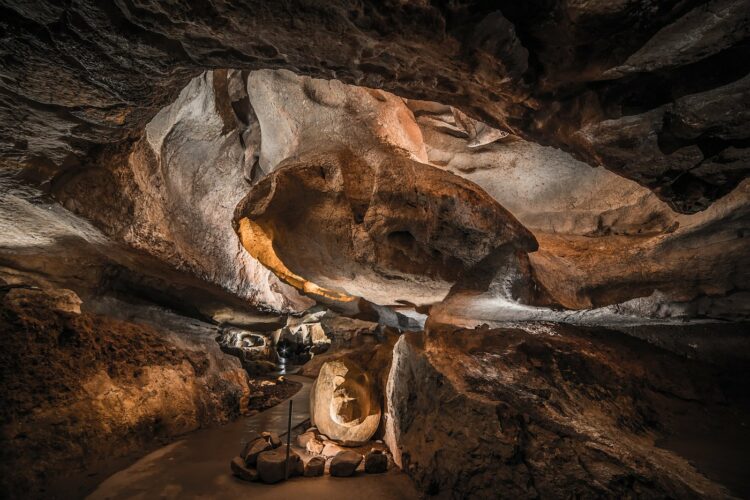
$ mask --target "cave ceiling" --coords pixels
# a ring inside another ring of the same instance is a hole
[[[750,9],[747,0],[636,2],[584,1],[462,2],[391,1],[387,2],[307,1],[273,2],[174,1],[167,4],[149,0],[108,2],[72,1],[65,4],[39,0],[24,2],[0,1],[2,72],[0,83],[0,137],[3,161],[36,183],[44,183],[75,167],[92,150],[139,137],[148,121],[202,70],[220,68],[285,68],[296,73],[386,90],[400,96],[452,105],[493,127],[538,144],[559,147],[592,166],[601,166],[649,188],[678,212],[691,213],[706,209],[713,201],[729,193],[747,174]]]

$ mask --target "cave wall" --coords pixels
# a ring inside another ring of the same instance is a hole
[[[659,441],[674,432],[690,432],[705,412],[711,413],[716,430],[734,419],[717,409],[738,397],[723,386],[716,366],[685,358],[611,330],[531,322],[493,330],[486,328],[467,330],[451,327],[429,328],[425,335],[405,334],[396,343],[386,389],[385,438],[397,462],[414,480],[421,491],[436,498],[487,497],[610,497],[637,496],[641,498],[724,498],[731,494],[722,486],[700,473],[693,463]],[[723,447],[704,445],[720,454]]]
[[[246,412],[250,392],[246,374],[237,359],[223,354],[215,340],[218,330],[214,326],[197,322],[157,308],[143,309],[119,301],[99,302],[97,312],[80,312],[81,301],[73,291],[60,288],[40,288],[16,285],[0,288],[0,396],[4,402],[0,422],[2,433],[0,459],[0,493],[11,498],[42,497],[53,482],[77,474],[82,470],[95,470],[117,458],[142,453],[171,438],[202,427],[224,423]]]
[[[430,282],[443,265],[422,257],[436,250],[446,258],[461,255],[461,247],[472,243],[455,241],[453,250],[425,232],[420,216],[403,214],[422,199],[445,196],[436,176],[410,175],[418,193],[413,201],[395,207],[393,194],[365,193],[386,170],[412,172],[411,164],[426,172],[443,170],[464,178],[491,196],[531,231],[541,245],[512,272],[494,256],[495,262],[470,260],[476,272],[449,265],[466,275],[456,292],[487,297],[487,307],[499,295],[533,305],[557,304],[574,309],[601,307],[654,295],[651,315],[742,317],[747,315],[744,297],[750,277],[742,263],[749,251],[747,181],[700,214],[679,214],[647,188],[604,169],[593,168],[562,151],[502,133],[444,104],[402,99],[389,93],[276,71],[222,70],[203,74],[188,85],[177,100],[147,125],[144,137],[125,149],[104,150],[85,167],[56,180],[54,194],[66,207],[93,220],[111,236],[230,291],[254,304],[278,310],[301,310],[310,302],[288,285],[345,301],[360,296],[379,304],[394,304],[397,299],[420,304],[440,301],[459,275]],[[244,250],[228,226],[241,199],[262,223],[244,236]],[[325,187],[317,186],[310,176],[292,174],[288,169],[306,164],[339,165]],[[390,244],[376,235],[386,229],[418,236],[415,241]],[[491,275],[519,274],[516,285],[490,288]],[[463,299],[454,297],[455,310],[467,313]],[[474,307],[476,318],[493,319],[492,314]],[[658,302],[687,304],[655,311]],[[475,144],[477,128],[490,138]],[[417,265],[421,278],[408,277]],[[395,268],[397,253],[404,254]]]

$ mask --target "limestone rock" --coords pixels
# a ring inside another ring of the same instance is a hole
[[[348,477],[354,474],[355,471],[362,461],[362,455],[359,454],[353,451],[341,451],[331,460],[330,471],[331,476],[340,477]]]
[[[257,470],[246,467],[245,461],[239,456],[233,458],[230,464],[233,474],[241,479],[248,481],[256,481],[258,478],[258,474]]]
[[[308,429],[307,431],[297,436],[297,445],[302,448],[305,448],[308,442],[312,440],[317,439],[317,435],[315,432]]]
[[[372,450],[365,455],[365,473],[383,473],[387,471],[388,465],[388,457],[380,450]]]
[[[331,439],[344,445],[357,445],[368,441],[377,429],[380,421],[381,410],[374,385],[369,375],[351,361],[344,359],[325,363],[321,369],[318,377],[313,384],[310,395],[310,408],[311,422],[323,433]]]
[[[326,459],[322,457],[317,456],[310,458],[304,467],[304,477],[315,477],[322,476],[325,471]]]
[[[460,4],[447,8],[417,1],[395,9],[388,4],[352,8],[343,2],[312,9],[304,2],[238,11],[220,2],[210,1],[201,11],[180,6],[165,14],[157,2],[147,0],[134,7],[111,10],[88,0],[78,0],[64,6],[21,2],[9,5],[5,13],[8,29],[2,43],[2,53],[24,54],[6,68],[8,98],[0,106],[4,157],[24,167],[25,176],[45,181],[101,144],[112,144],[138,135],[157,110],[168,104],[186,83],[206,67],[255,69],[280,66],[371,88],[380,88],[405,96],[452,104],[496,127],[539,142],[566,148],[594,165],[602,162],[616,172],[624,173],[604,156],[570,140],[576,126],[654,107],[676,96],[720,85],[746,75],[747,6],[745,0],[717,0],[698,2],[652,2],[553,1],[525,7],[503,3],[501,10]],[[247,101],[254,98],[243,88],[240,71],[226,71],[221,86],[229,97],[221,108],[222,131],[229,132],[236,121],[247,125],[244,145],[237,144],[239,177],[253,179],[253,166],[265,167],[263,153],[258,164]],[[344,108],[349,102],[334,90],[340,82],[310,81],[304,89],[314,100],[330,108]],[[671,177],[644,167],[624,171],[656,189]],[[662,195],[679,207],[685,198],[688,210],[692,204],[691,189],[677,188]],[[46,38],[30,27],[57,24],[58,37]],[[285,128],[262,130],[264,146]],[[134,25],[140,30],[138,44],[119,51],[133,37]],[[347,19],[338,30],[326,30],[332,19]],[[86,58],[97,62],[82,72],[77,62]],[[295,13],[295,22],[278,23],[290,10]],[[656,123],[647,135],[660,135],[662,126]]]
[[[515,218],[476,185],[436,168],[399,156],[386,156],[375,165],[345,150],[323,153],[314,153],[289,161],[256,184],[235,211],[235,228],[248,252],[277,274],[284,281],[313,296],[347,302],[358,296],[381,305],[401,300],[417,304],[442,300],[461,272],[472,267],[501,247],[512,247],[524,252],[536,250],[535,239]],[[357,280],[341,280],[342,276],[357,275]]]
[[[312,438],[306,443],[305,448],[307,452],[315,455],[322,454],[325,448],[324,442],[316,438]]]
[[[41,477],[51,478],[71,474],[71,464],[95,463],[108,459],[125,456],[153,441],[156,432],[164,438],[176,437],[201,428],[225,423],[241,415],[249,395],[247,376],[237,359],[222,353],[216,341],[216,326],[154,308],[122,302],[99,302],[95,311],[93,300],[79,315],[70,309],[72,295],[67,292],[47,294],[45,290],[0,291],[0,355],[3,371],[0,398],[4,403],[2,432],[7,438],[3,452],[15,459],[0,461],[0,496],[33,497],[44,482]],[[31,457],[25,450],[30,446],[37,450]],[[159,421],[158,432],[152,425]],[[58,260],[61,254],[52,254]]]
[[[451,327],[431,329],[426,336],[406,334],[397,342],[387,390],[386,439],[395,461],[426,492],[435,495],[524,498],[531,496],[554,497],[563,491],[598,497],[628,495],[635,483],[642,496],[702,497],[720,498],[726,494],[722,487],[706,478],[680,456],[657,446],[648,434],[672,425],[674,397],[702,401],[689,410],[700,416],[710,400],[719,405],[715,386],[707,385],[711,367],[664,351],[655,351],[651,345],[615,331],[562,325],[527,323],[517,328],[462,330]]]

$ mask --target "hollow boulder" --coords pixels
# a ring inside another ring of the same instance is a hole
[[[319,376],[314,383],[310,395],[310,407],[311,421],[318,429],[332,440],[346,446],[355,446],[367,442],[377,430],[380,420],[381,410],[374,385],[370,376],[351,360],[342,359],[328,362],[322,366]]]

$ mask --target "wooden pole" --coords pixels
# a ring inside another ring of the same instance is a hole
[[[288,425],[287,436],[287,444],[285,466],[285,480],[289,478],[289,468],[290,446],[291,429],[292,413],[292,401],[290,398],[289,403]]]

